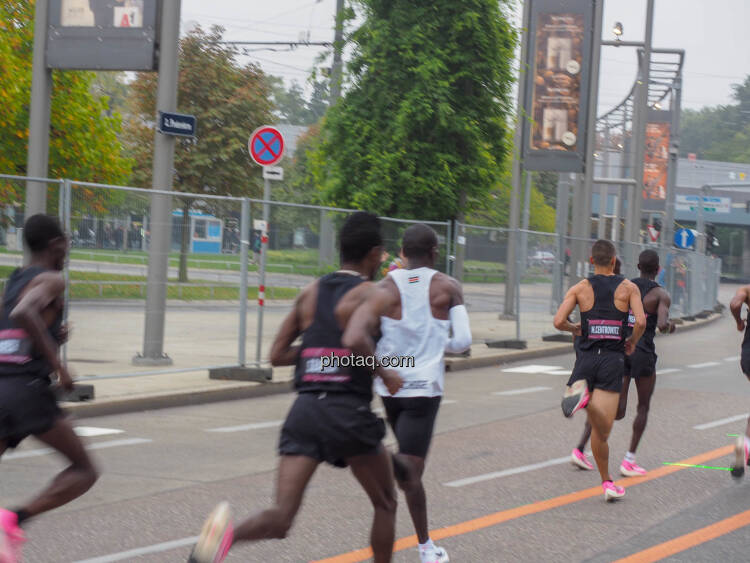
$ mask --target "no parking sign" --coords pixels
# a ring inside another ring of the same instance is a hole
[[[279,130],[271,126],[261,126],[252,133],[248,142],[248,149],[251,156],[256,163],[265,167],[272,166],[280,161],[283,155],[285,145],[283,136]]]

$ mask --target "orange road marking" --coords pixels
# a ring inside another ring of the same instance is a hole
[[[518,507],[512,508],[442,528],[430,531],[431,538],[435,540],[462,535],[522,517],[567,505],[602,494],[602,487],[598,486]],[[626,488],[656,479],[686,469],[680,466],[663,466],[648,472],[645,476],[624,479],[616,483]],[[358,563],[372,558],[373,552],[369,547],[316,561],[311,563]],[[733,446],[725,446],[678,462],[692,465],[704,463],[729,454],[733,451]],[[418,545],[416,534],[396,540],[394,547],[394,553]]]
[[[705,527],[678,537],[616,561],[613,563],[650,563],[658,561],[704,543],[748,525],[750,525],[750,510],[748,510]]]

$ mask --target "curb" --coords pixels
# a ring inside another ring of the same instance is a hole
[[[143,411],[262,397],[293,392],[292,381],[280,381],[282,382],[229,384],[214,388],[209,387],[184,391],[158,393],[77,403],[60,403],[61,408],[66,412],[78,418],[104,416]],[[572,343],[562,343],[541,348],[513,351],[471,358],[446,358],[446,372],[454,372],[505,364],[522,360],[547,357],[572,352]],[[722,314],[715,313],[706,319],[676,326],[676,332],[682,332],[704,326],[721,318]]]
[[[504,364],[522,360],[539,358],[572,352],[572,341],[570,342],[541,348],[487,355],[477,357],[446,359],[446,372],[452,372]],[[706,319],[692,321],[688,324],[677,325],[675,333],[691,330],[702,327],[715,321],[723,316],[721,313],[714,313]]]
[[[79,403],[60,403],[61,408],[66,412],[77,417],[95,417],[149,410],[204,404],[234,400],[245,399],[287,393],[292,391],[291,381],[265,383],[249,383],[226,385],[216,388],[204,388],[178,392],[167,392],[119,398],[105,399]]]

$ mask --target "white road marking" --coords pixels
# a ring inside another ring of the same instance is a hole
[[[502,372],[507,373],[529,373],[527,374],[546,373],[552,371],[563,370],[562,366],[538,365],[527,365],[513,368],[503,369]]]
[[[699,369],[703,368],[717,366],[721,364],[719,362],[715,362],[711,361],[713,362],[707,362],[689,365],[687,367],[694,369]]]
[[[747,420],[749,414],[743,414],[706,423],[697,425],[692,428],[698,430],[703,430],[708,429],[743,420]]]
[[[536,387],[531,387],[512,390],[499,392],[493,392],[493,395],[506,396],[523,394],[536,392],[550,390],[552,387],[538,386]]]
[[[94,450],[133,445],[143,444],[152,442],[152,439],[136,438],[127,439],[107,441],[90,444],[86,446],[86,450]],[[51,448],[39,448],[41,449],[27,450],[9,453],[3,456],[3,460],[8,460],[35,457],[46,455],[56,452]]]
[[[457,488],[485,481],[514,475],[544,468],[571,462],[571,458],[569,454],[568,456],[553,459],[542,462],[494,472],[479,475],[471,477],[443,483],[444,486]],[[591,452],[586,452],[586,455],[591,455]]]
[[[443,405],[454,404],[458,402],[457,400],[448,399],[444,399],[441,401],[441,405]]]
[[[276,420],[265,422],[255,423],[233,426],[215,428],[204,430],[207,432],[228,433],[260,429],[279,427],[284,423],[284,420]]]
[[[88,437],[99,436],[124,433],[123,430],[95,427],[82,426],[78,426],[73,428],[77,435],[81,437]]]
[[[546,375],[570,375],[572,370],[570,369],[558,369],[556,370],[551,370],[543,372]]]
[[[666,374],[673,373],[681,372],[681,369],[675,368],[665,368],[660,370],[656,370],[656,375],[662,375]]]
[[[740,360],[741,359],[740,356],[731,356],[723,359],[723,361],[728,362],[735,362]]]
[[[127,560],[140,556],[167,551],[177,548],[194,545],[200,536],[194,536],[161,543],[103,556],[77,561],[73,563],[110,563]]]

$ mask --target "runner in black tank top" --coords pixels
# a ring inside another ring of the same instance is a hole
[[[730,304],[730,310],[736,323],[737,328],[740,332],[744,331],[744,335],[741,347],[741,356],[740,365],[743,373],[750,381],[750,323],[748,323],[746,318],[742,318],[743,305],[750,307],[750,285],[746,285],[738,289]],[[735,457],[735,461],[732,467],[731,475],[736,478],[741,478],[744,474],[746,465],[750,464],[750,418],[748,418],[745,434],[737,437],[734,445]]]
[[[654,391],[655,379],[655,370],[657,358],[655,351],[654,339],[657,327],[662,333],[674,332],[675,325],[669,319],[670,296],[655,280],[660,268],[658,254],[652,250],[647,250],[640,253],[638,267],[641,277],[630,280],[638,287],[646,316],[646,328],[643,335],[638,341],[634,353],[625,357],[623,385],[621,391],[616,420],[622,419],[626,412],[628,393],[631,378],[635,380],[638,396],[637,414],[633,424],[633,432],[629,449],[620,466],[620,473],[624,476],[642,476],[647,472],[635,463],[635,453],[646,426],[651,397]],[[634,318],[631,310],[628,322],[627,335],[631,333]],[[584,444],[579,444],[579,450],[583,449]]]
[[[592,246],[591,261],[594,266],[594,275],[572,287],[566,295],[554,319],[555,327],[581,336],[576,364],[563,398],[562,407],[564,415],[569,417],[579,409],[587,408],[588,419],[592,426],[592,449],[601,478],[605,499],[612,500],[624,496],[624,489],[613,484],[609,471],[608,461],[609,451],[607,441],[616,414],[624,368],[624,353],[631,354],[645,327],[645,318],[638,288],[628,280],[613,274],[616,259],[614,244],[605,240],[599,240]],[[629,338],[625,337],[629,306],[633,310],[635,318],[633,333]],[[567,317],[577,305],[581,311],[581,324],[571,324]]]
[[[68,246],[67,240],[57,220],[45,215],[34,215],[28,219],[22,232],[31,256],[29,267],[13,271],[6,287],[0,312],[0,456],[8,448],[14,448],[29,435],[33,435],[69,459],[69,467],[54,479],[52,483],[27,505],[12,511],[0,508],[0,561],[16,561],[20,556],[21,547],[25,540],[21,525],[30,518],[69,502],[86,492],[97,480],[97,473],[83,445],[68,421],[64,419],[51,386],[51,375],[56,373],[60,384],[67,389],[72,388],[72,381],[66,367],[58,358],[58,347],[67,337],[67,330],[62,325],[62,309],[65,284],[61,273]]]
[[[380,443],[386,431],[384,422],[370,410],[374,371],[365,367],[351,367],[352,363],[360,366],[366,359],[353,357],[341,344],[342,333],[351,315],[373,287],[371,282],[380,265],[383,251],[379,219],[370,213],[358,212],[349,216],[340,233],[342,270],[326,276],[304,289],[295,302],[294,310],[286,317],[272,346],[271,361],[273,365],[295,365],[295,384],[298,394],[283,426],[279,444],[280,459],[275,506],[246,520],[233,529],[227,503],[220,503],[209,517],[189,560],[196,563],[215,563],[223,561],[234,542],[285,537],[300,506],[305,489],[319,464],[326,462],[338,467],[350,466],[373,503],[375,515],[371,537],[376,562],[385,562],[391,559],[394,539],[396,499],[391,457]],[[395,393],[401,387],[400,377],[394,372],[377,367],[376,372]],[[301,334],[303,343],[297,347],[293,343]],[[308,554],[300,554],[299,559],[308,560],[314,558]]]

